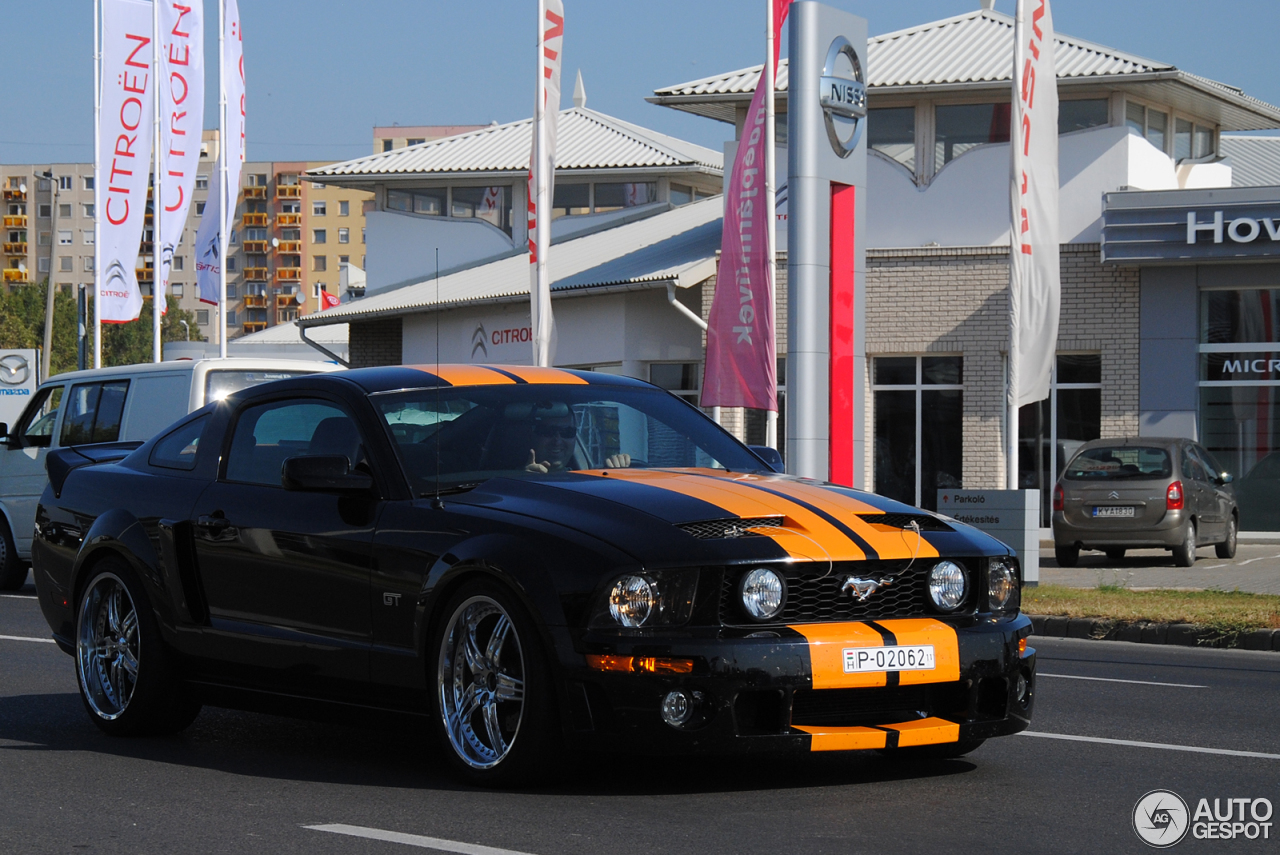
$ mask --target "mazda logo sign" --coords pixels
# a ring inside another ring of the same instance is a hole
[[[0,359],[0,384],[11,386],[19,386],[25,384],[30,377],[30,367],[27,359],[17,354],[9,354]]]
[[[848,157],[858,146],[867,112],[866,85],[860,62],[852,45],[845,37],[839,36],[832,43],[828,51],[822,73],[819,92],[828,138],[836,154],[842,158]]]

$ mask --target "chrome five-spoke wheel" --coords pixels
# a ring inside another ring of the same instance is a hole
[[[121,579],[110,572],[97,576],[82,598],[78,621],[77,644],[77,668],[85,700],[97,716],[109,721],[117,719],[128,707],[138,681],[140,654],[138,613],[133,600]]]
[[[458,758],[472,769],[485,770],[497,766],[509,755],[518,737],[525,714],[526,659],[517,629],[506,609],[493,598],[481,595],[464,600],[454,611],[447,624],[440,647],[437,671],[440,712],[447,737]]]

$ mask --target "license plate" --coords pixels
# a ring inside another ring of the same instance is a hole
[[[1132,518],[1135,514],[1135,508],[1131,506],[1094,506],[1093,511],[1093,517],[1121,517]]]
[[[913,645],[909,646],[847,648],[843,650],[844,673],[921,670],[933,670],[935,666],[935,654],[933,645]]]

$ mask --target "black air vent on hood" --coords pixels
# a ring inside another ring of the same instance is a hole
[[[781,527],[784,520],[782,516],[771,517],[722,519],[680,524],[676,526],[699,539],[711,539],[732,538],[748,536],[760,536],[758,532],[749,529]]]
[[[902,529],[910,529],[912,521],[916,523],[921,531],[955,531],[952,527],[934,516],[922,514],[896,513],[875,514],[867,513],[857,515],[862,520],[869,523],[889,526]]]

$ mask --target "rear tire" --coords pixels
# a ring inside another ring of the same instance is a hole
[[[1108,559],[1114,561],[1119,561],[1124,559],[1126,553],[1126,549],[1121,548],[1119,549],[1108,549],[1104,551]]]
[[[1197,528],[1195,523],[1192,519],[1187,524],[1184,530],[1182,543],[1172,550],[1173,558],[1175,565],[1181,567],[1192,567],[1196,561],[1197,535]]]
[[[90,717],[103,732],[113,736],[152,736],[176,733],[186,728],[200,712],[200,704],[189,698],[177,678],[172,655],[164,642],[142,585],[130,567],[119,558],[109,557],[95,564],[79,598],[76,611],[76,667],[81,696]]]
[[[967,755],[981,746],[987,740],[983,739],[970,739],[951,743],[915,746],[887,749],[879,749],[878,753],[887,758],[906,761],[948,759],[958,758]]]
[[[1235,514],[1232,514],[1228,522],[1226,538],[1223,542],[1215,545],[1215,553],[1218,558],[1223,559],[1231,559],[1235,557],[1237,549],[1238,533],[1238,520]]]
[[[501,585],[484,579],[466,584],[451,598],[432,633],[428,656],[433,712],[432,721],[446,758],[457,775],[472,784],[485,787],[508,787],[549,775],[560,737],[551,678],[536,626],[516,597]]]
[[[1075,567],[1078,563],[1080,553],[1080,549],[1073,545],[1055,545],[1055,558],[1058,566],[1066,568]]]
[[[20,589],[25,583],[28,573],[28,567],[24,562],[20,561],[7,522],[0,518],[0,590],[11,591]]]

